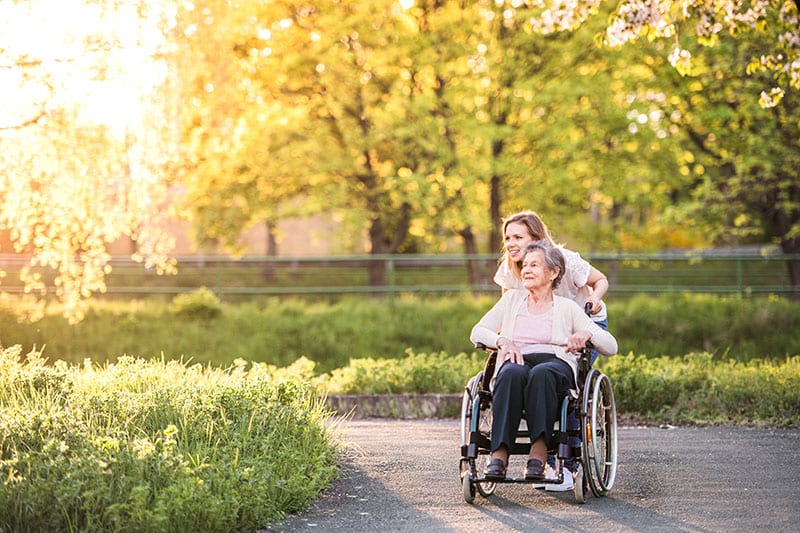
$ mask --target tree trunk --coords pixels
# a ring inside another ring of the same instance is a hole
[[[502,224],[501,205],[502,201],[501,194],[501,180],[499,176],[492,176],[490,183],[490,218],[492,225],[489,235],[489,253],[499,253],[502,249],[501,222]]]
[[[474,288],[484,284],[484,270],[480,261],[473,258],[468,258],[466,264],[469,285],[473,288],[473,294],[478,296],[479,292]],[[471,227],[468,226],[457,232],[463,240],[465,253],[469,257],[478,254],[476,239]]]
[[[405,201],[400,207],[394,231],[390,241],[381,214],[376,214],[373,218],[369,230],[371,250],[369,255],[377,255],[394,254],[406,240],[410,226],[411,210],[411,204]],[[386,285],[387,260],[371,260],[368,269],[368,279],[370,287],[382,287]]]
[[[780,209],[776,205],[768,219],[773,234],[779,236],[781,249],[784,254],[795,256],[800,253],[800,237],[792,236],[793,229],[800,223],[800,215],[795,211],[787,209]],[[787,259],[787,265],[789,281],[791,286],[790,297],[796,300],[800,300],[800,259]],[[800,187],[792,184],[787,191],[788,198],[794,206],[800,200]],[[789,183],[796,183],[797,176],[781,176],[782,181]],[[776,204],[783,199],[779,197],[772,201]]]
[[[264,221],[266,231],[265,254],[268,258],[272,258],[277,257],[278,254],[277,243],[274,230],[275,224],[273,221],[269,220]],[[262,279],[265,281],[270,281],[274,280],[275,274],[275,264],[268,259],[264,264],[262,270]]]
[[[379,216],[375,216],[372,221],[369,229],[370,243],[370,256],[376,256],[386,254],[385,232],[382,220]],[[384,261],[376,260],[370,260],[368,266],[368,282],[370,287],[384,286],[386,282],[386,270]]]
[[[789,280],[791,286],[790,297],[795,300],[800,300],[800,259],[795,258],[791,258],[786,260]],[[781,248],[783,253],[797,256],[800,252],[800,238],[783,238],[781,241]]]

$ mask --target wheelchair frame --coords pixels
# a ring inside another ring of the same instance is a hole
[[[490,353],[484,370],[472,377],[465,387],[461,412],[461,444],[460,472],[464,499],[468,503],[474,502],[476,492],[485,497],[491,496],[499,483],[563,483],[564,460],[571,458],[576,462],[573,491],[577,503],[585,503],[588,488],[595,497],[602,497],[610,492],[615,482],[617,463],[617,427],[616,410],[611,381],[606,375],[591,366],[589,346],[580,352],[577,394],[571,390],[562,401],[560,418],[554,431],[558,445],[557,450],[548,450],[556,455],[556,478],[540,480],[527,480],[523,477],[486,480],[483,472],[490,458],[490,441],[492,418],[490,382],[493,376],[498,352],[479,344],[478,347]],[[530,440],[527,434],[518,431],[517,439],[508,455],[529,453]],[[580,429],[567,429],[567,413],[572,408],[580,422]],[[571,446],[569,437],[579,437],[580,446]]]

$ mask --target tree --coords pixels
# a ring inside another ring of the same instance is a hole
[[[574,31],[543,36],[523,30],[527,12],[517,9],[512,17],[501,4],[485,5],[480,17],[473,17],[470,31],[476,40],[473,76],[479,81],[469,86],[473,92],[464,100],[482,102],[476,109],[461,108],[462,115],[474,114],[483,124],[470,139],[483,145],[482,152],[473,156],[486,162],[482,165],[472,162],[489,193],[483,200],[490,226],[482,228],[490,234],[488,251],[499,254],[501,238],[499,231],[501,215],[524,209],[535,209],[561,235],[567,235],[581,247],[630,248],[677,244],[687,238],[659,223],[660,216],[673,200],[683,182],[670,179],[675,143],[668,140],[660,128],[634,125],[629,114],[643,115],[631,107],[629,97],[642,82],[653,79],[650,70],[630,67],[645,58],[631,48],[619,51],[605,50],[592,44],[598,21],[591,21]]]
[[[702,226],[702,231],[715,243],[759,242],[772,241],[786,254],[800,254],[800,140],[800,95],[796,92],[786,93],[780,105],[764,109],[751,96],[759,91],[762,80],[741,75],[732,67],[764,47],[764,42],[722,39],[713,53],[706,54],[686,79],[673,76],[670,98],[664,102],[664,112],[682,132],[684,151],[681,157],[681,172],[691,178],[691,200],[684,203],[676,213],[675,222],[683,224],[689,222]],[[800,297],[800,260],[790,259],[787,263],[790,282],[794,288],[794,297]]]
[[[499,219],[514,206],[535,207],[564,226],[584,225],[587,211],[599,222],[628,215],[634,200],[650,211],[646,225],[639,216],[632,221],[648,228],[665,202],[655,202],[650,184],[661,179],[665,167],[636,157],[621,101],[624,84],[611,76],[624,60],[612,65],[591,42],[591,32],[545,37],[516,30],[518,23],[493,4],[440,1],[418,2],[404,10],[389,2],[362,10],[321,3],[312,7],[296,2],[242,4],[233,13],[220,1],[210,1],[208,7],[187,13],[182,27],[193,29],[180,56],[193,58],[180,78],[191,82],[185,101],[209,102],[198,106],[186,130],[202,149],[193,149],[198,164],[191,172],[190,203],[206,234],[232,244],[243,228],[257,220],[290,214],[286,206],[300,206],[308,213],[326,210],[338,212],[346,227],[367,237],[373,255],[408,250],[418,241],[430,249],[442,250],[453,234],[461,237],[466,253],[480,252],[475,235],[489,234],[488,252],[500,252]],[[584,242],[640,243],[621,232],[593,232]],[[588,162],[586,153],[603,154],[609,163],[598,169]],[[622,160],[635,171],[621,177],[616,168]],[[577,85],[570,78],[574,70],[583,72]],[[662,187],[658,198],[666,199],[672,190]],[[480,273],[472,270],[470,279],[477,284]],[[639,141],[648,146],[658,146],[652,139]],[[189,34],[179,29],[178,42]],[[372,281],[381,282],[378,267]],[[650,232],[646,242],[658,243]],[[597,75],[609,84],[597,83]]]
[[[306,215],[322,211],[335,212],[352,234],[365,236],[370,254],[379,255],[412,249],[413,242],[435,232],[440,206],[437,202],[465,184],[452,176],[454,155],[448,144],[441,142],[446,120],[443,101],[436,96],[441,84],[431,64],[438,59],[438,51],[420,45],[423,29],[393,2],[368,2],[361,6],[332,2],[306,3],[289,1],[264,5],[253,1],[244,9],[249,15],[232,21],[230,31],[220,32],[217,15],[213,15],[215,36],[226,41],[213,47],[235,70],[223,82],[240,96],[240,105],[227,115],[227,136],[223,138],[221,151],[202,151],[204,161],[192,174],[203,177],[197,184],[195,196],[211,199],[199,205],[219,221],[230,219],[224,213],[224,198],[236,198],[241,215],[234,226],[241,227],[267,211],[277,217],[286,215],[285,205],[299,206]],[[197,132],[211,133],[210,139],[219,139],[223,129],[214,127],[211,114],[198,120]],[[369,276],[372,284],[383,284],[383,266],[375,260]],[[190,46],[205,46],[207,40],[198,36]],[[456,3],[451,3],[450,14],[458,14]]]
[[[711,2],[696,0],[681,2],[670,0],[620,0],[606,26],[602,40],[608,46],[621,46],[644,37],[651,41],[662,40],[672,43],[669,60],[679,73],[686,74],[692,69],[692,54],[689,50],[689,41],[712,49],[724,34],[746,41],[754,38],[763,39],[765,46],[754,51],[735,66],[741,72],[763,71],[770,74],[773,87],[761,91],[759,101],[762,106],[771,107],[778,104],[787,90],[800,90],[800,23],[797,0],[756,0],[749,2],[722,0]],[[533,30],[544,34],[573,29],[598,13],[602,0],[552,0],[529,19]],[[509,10],[514,11],[520,4],[540,6],[540,2],[526,2],[511,0]]]
[[[26,291],[44,297],[48,282],[55,284],[57,297],[64,305],[64,314],[73,322],[81,319],[87,297],[105,289],[104,276],[110,271],[107,245],[122,237],[131,237],[138,245],[133,257],[162,272],[172,271],[175,266],[167,255],[172,241],[162,230],[169,185],[158,173],[168,155],[161,148],[169,143],[142,130],[145,109],[151,110],[154,121],[164,117],[146,94],[158,83],[159,71],[152,58],[161,42],[155,27],[162,13],[147,0],[102,2],[74,0],[55,3],[45,1],[3,2],[0,20],[0,90],[5,98],[0,124],[0,230],[9,231],[14,251],[31,257],[21,276]]]
[[[297,199],[308,190],[307,174],[301,159],[281,148],[302,140],[304,108],[283,107],[268,99],[260,92],[260,73],[255,69],[259,54],[268,50],[262,37],[269,34],[268,23],[263,20],[282,10],[259,1],[233,2],[226,0],[209,0],[179,4],[170,36],[173,47],[168,60],[173,67],[170,86],[176,97],[182,140],[182,164],[175,170],[185,188],[180,204],[191,215],[196,242],[221,244],[232,253],[239,253],[239,236],[257,222],[266,222],[271,228],[279,219],[299,213]]]

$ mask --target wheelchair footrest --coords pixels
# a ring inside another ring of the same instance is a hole
[[[558,478],[546,478],[535,480],[526,479],[525,477],[508,477],[501,479],[488,479],[482,476],[472,479],[473,482],[478,483],[487,482],[491,483],[524,484],[536,484],[540,483],[549,484],[561,484],[563,481],[563,472]]]

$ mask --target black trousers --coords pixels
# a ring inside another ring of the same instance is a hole
[[[561,400],[574,385],[574,376],[571,368],[566,362],[551,354],[525,354],[525,365],[505,362],[497,375],[493,392],[492,408],[493,412],[491,443],[491,450],[495,451],[504,445],[510,453],[516,437],[524,408],[531,443],[543,435],[549,450],[555,446],[552,437],[554,422],[560,418]]]

